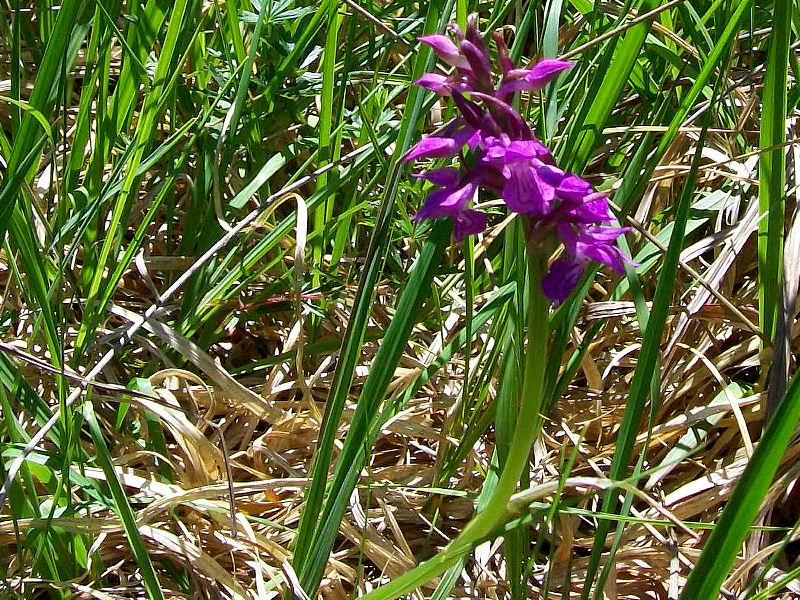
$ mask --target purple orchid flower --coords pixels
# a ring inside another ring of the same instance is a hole
[[[457,241],[468,235],[479,233],[485,229],[487,219],[485,213],[469,208],[469,202],[473,199],[478,188],[478,182],[473,178],[462,180],[459,170],[452,168],[443,168],[415,176],[428,180],[440,187],[429,195],[421,208],[414,216],[415,220],[446,218],[452,218],[454,222],[454,237]]]
[[[499,59],[499,79],[494,83],[488,46],[477,28],[477,15],[469,15],[466,31],[454,24],[449,25],[453,38],[439,34],[421,36],[419,41],[431,47],[440,59],[453,68],[451,74],[426,73],[415,84],[439,95],[452,98],[461,115],[443,134],[426,136],[406,154],[405,161],[427,158],[459,158],[461,166],[437,169],[414,176],[430,181],[436,186],[415,216],[415,220],[449,218],[454,221],[454,239],[483,232],[488,215],[471,207],[481,189],[501,197],[508,208],[529,218],[531,236],[560,240],[565,250],[563,256],[552,263],[541,283],[542,292],[554,302],[563,302],[569,295],[591,261],[602,263],[621,274],[630,263],[614,242],[629,229],[600,225],[613,221],[606,196],[596,192],[587,180],[559,168],[550,152],[533,134],[529,126],[511,104],[514,93],[522,91],[539,91],[574,63],[553,58],[540,60],[527,69],[515,68],[501,34],[493,33]]]
[[[474,145],[476,138],[477,130],[471,127],[466,126],[449,135],[437,136],[433,135],[423,137],[421,141],[411,148],[404,158],[405,163],[420,158],[450,158],[458,155],[465,145]]]
[[[543,59],[534,64],[530,69],[513,69],[507,72],[504,78],[504,82],[498,90],[499,96],[505,96],[520,91],[538,91],[545,87],[550,81],[563,71],[572,67],[573,63],[566,61],[554,59]]]
[[[452,93],[450,80],[447,76],[433,72],[425,74],[415,82],[415,85],[423,87],[440,95],[445,96],[450,96]]]
[[[417,37],[418,41],[430,46],[443,62],[455,67],[469,69],[469,63],[461,52],[459,47],[447,36],[439,34],[432,34]]]
[[[545,296],[554,302],[561,303],[567,299],[585,272],[586,264],[573,258],[559,258],[551,264],[547,274],[541,279],[541,289]]]
[[[546,297],[559,304],[567,298],[583,275],[588,263],[594,261],[607,265],[620,274],[625,274],[625,264],[634,265],[614,243],[617,238],[629,230],[628,228],[605,227],[588,225],[578,226],[565,222],[557,226],[558,233],[565,246],[566,255],[558,259],[551,264],[547,274],[542,278],[541,288]]]
[[[632,264],[614,243],[619,236],[629,231],[629,228],[624,228],[590,225],[576,225],[567,222],[559,224],[556,228],[559,236],[563,243],[567,252],[578,260],[586,262],[593,261],[608,265],[618,273],[624,274],[626,262]]]

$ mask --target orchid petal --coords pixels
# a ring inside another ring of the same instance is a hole
[[[451,94],[449,79],[447,76],[436,73],[426,73],[415,82],[415,85],[425,88],[438,94],[444,96],[450,96]]]
[[[503,170],[506,177],[502,192],[503,199],[510,211],[535,216],[545,215],[550,211],[552,201],[555,195],[553,188],[541,180],[532,166],[523,163],[519,163],[513,167],[507,167]]]
[[[621,251],[615,244],[616,239],[621,235],[627,232],[629,228],[583,225],[574,226],[567,223],[557,225],[557,232],[569,254],[580,260],[589,260],[601,263],[609,266],[622,275],[625,271],[625,264],[633,264]]]
[[[461,175],[458,169],[449,167],[434,170],[418,174],[413,174],[412,177],[419,179],[424,179],[429,181],[440,187],[453,187],[459,182]]]
[[[459,241],[464,237],[468,235],[473,235],[481,232],[485,230],[487,222],[487,216],[482,212],[470,209],[467,209],[457,214],[454,218],[454,228],[453,235],[455,240]]]
[[[537,91],[543,88],[562,71],[572,67],[574,63],[555,59],[543,59],[535,64],[531,69],[513,69],[506,74],[506,79],[498,91],[499,95],[504,96],[519,91]]]
[[[444,35],[438,34],[422,35],[416,39],[420,42],[430,46],[442,61],[453,66],[461,68],[469,68],[469,63],[460,52],[459,48],[451,39]]]
[[[573,258],[560,258],[552,263],[548,272],[541,280],[541,287],[542,291],[546,297],[555,302],[560,303],[567,299],[575,287],[585,271],[585,263]]]
[[[419,158],[443,158],[452,157],[458,155],[462,148],[474,134],[474,129],[464,129],[454,134],[447,136],[434,136],[434,135],[423,137],[406,155],[403,160],[409,162]]]
[[[454,217],[464,210],[465,207],[475,194],[476,185],[470,182],[458,188],[445,188],[436,190],[429,195],[424,204],[414,217],[416,220],[445,218],[446,217]]]
[[[592,197],[590,196],[569,209],[567,212],[571,221],[581,223],[591,223],[612,221],[612,217],[610,214],[607,200],[605,196],[599,195]]]

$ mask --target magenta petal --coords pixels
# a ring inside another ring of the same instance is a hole
[[[504,82],[497,91],[497,95],[501,97],[506,97],[516,92],[528,89],[528,87],[524,79],[517,80]]]
[[[442,168],[418,174],[414,174],[411,176],[420,179],[425,179],[441,187],[452,187],[456,185],[460,178],[460,173],[458,169],[454,168]]]
[[[438,94],[444,96],[449,96],[451,93],[448,76],[436,73],[427,73],[415,82],[415,85],[425,88]]]
[[[485,142],[486,153],[483,161],[497,167],[501,167],[509,163],[536,160],[544,162],[551,162],[550,154],[546,147],[537,140],[521,140],[509,141],[508,136],[504,135],[500,137],[486,137]],[[563,171],[557,170],[563,175]]]
[[[584,234],[586,238],[599,243],[609,243],[614,241],[621,235],[630,231],[630,228],[626,227],[591,226],[584,229],[585,233]]]
[[[593,192],[592,186],[586,181],[578,176],[573,174],[567,174],[558,186],[558,197],[564,200],[577,201],[582,200]]]
[[[467,203],[473,198],[476,189],[476,185],[470,182],[455,190],[447,189],[443,189],[441,197],[437,199],[440,208],[445,214],[452,215],[462,210]]]
[[[553,59],[545,59],[538,62],[530,69],[513,69],[507,75],[505,81],[498,91],[499,95],[504,96],[519,91],[539,91],[561,72],[573,66],[572,62]]]
[[[478,81],[491,85],[491,81],[490,66],[488,56],[483,52],[472,42],[466,40],[461,43],[460,49],[467,60],[472,70]]]
[[[431,193],[422,207],[416,215],[414,215],[414,219],[419,220],[433,218],[455,217],[461,212],[474,195],[476,187],[474,183],[467,183],[461,187],[453,189],[449,188],[439,189]]]
[[[461,54],[459,49],[453,41],[445,35],[437,34],[431,34],[418,37],[419,41],[431,47],[444,62],[453,66],[461,68],[469,68],[469,63]]]
[[[454,229],[453,233],[455,241],[459,241],[464,237],[468,235],[473,235],[481,232],[485,230],[487,222],[487,218],[485,214],[479,211],[468,209],[457,214],[454,218]]]
[[[591,223],[612,221],[606,197],[599,194],[593,197],[590,196],[577,204],[567,212],[573,222],[590,224]]]
[[[467,18],[465,38],[472,43],[482,51],[488,53],[485,42],[478,29],[478,13],[472,13],[467,16]]]
[[[549,156],[549,152],[545,146],[536,140],[520,140],[511,142],[505,150],[505,160],[510,161],[526,161]],[[563,175],[563,171],[560,173]]]
[[[629,230],[625,228],[585,225],[578,225],[577,229],[570,224],[564,223],[557,226],[557,231],[569,254],[579,259],[595,261],[609,266],[619,273],[625,273],[625,263],[632,264],[615,244],[617,238]]]
[[[548,272],[541,280],[541,287],[542,291],[546,297],[555,302],[560,303],[567,299],[585,271],[585,263],[579,261],[571,258],[560,258],[552,263]]]
[[[552,160],[552,157],[548,148],[539,141],[534,139],[535,140],[529,140],[514,142],[511,144],[512,148],[516,148],[517,146],[526,145],[526,151],[532,154],[532,158],[537,158],[543,160],[547,159]]]
[[[526,78],[528,81],[535,82],[541,88],[563,71],[574,66],[572,62],[555,59],[543,59],[534,64]]]
[[[542,181],[538,178],[534,169],[529,165],[520,162],[515,168],[507,167],[503,170],[506,177],[502,192],[502,197],[510,211],[535,216],[547,214],[550,210],[554,192],[553,188]]]
[[[625,270],[625,258],[621,251],[617,246],[609,244],[597,244],[595,245],[589,245],[581,247],[582,255],[591,260],[609,266],[620,274],[624,274]]]
[[[464,33],[461,28],[457,23],[453,22],[448,22],[447,28],[451,30],[459,42],[459,43],[463,41],[465,37]]]
[[[478,147],[482,147],[483,143],[484,136],[482,131],[478,129],[474,130],[468,127],[469,136],[466,140],[466,145],[471,149],[469,150],[474,150]]]
[[[502,192],[502,197],[510,211],[525,214],[539,212],[535,210],[540,202],[540,198],[534,198],[534,193],[539,191],[533,173],[530,169],[523,166],[514,168],[508,166],[503,169],[505,180]]]
[[[409,162],[419,158],[440,158],[456,156],[460,151],[464,143],[459,141],[456,137],[442,136],[425,136],[406,155],[403,160]]]
[[[539,163],[536,167],[537,176],[548,185],[554,188],[560,188],[564,181],[567,174],[562,170],[556,167]]]

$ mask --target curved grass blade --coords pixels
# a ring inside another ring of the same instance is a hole
[[[367,263],[360,282],[354,306],[341,348],[339,360],[327,401],[318,444],[312,469],[312,484],[306,493],[306,503],[301,516],[296,540],[294,568],[300,577],[304,589],[314,591],[324,562],[316,558],[314,566],[306,567],[308,556],[313,552],[318,556],[320,546],[318,542],[324,527],[338,531],[339,520],[334,524],[325,522],[326,516],[319,517],[326,487],[332,452],[340,419],[360,354],[375,287],[384,259],[401,170],[399,160],[409,147],[416,132],[424,95],[419,88],[413,88],[408,92],[407,109],[400,127],[394,155],[394,167],[387,182],[383,201],[375,230],[367,252]],[[439,2],[432,2],[428,8],[424,31],[431,32],[438,28],[441,14],[449,14],[450,8],[443,12]],[[416,58],[412,77],[416,80],[425,72],[432,53],[427,49],[420,52]],[[333,537],[329,534],[324,537],[331,540],[325,552],[332,546]]]
[[[165,600],[156,573],[144,542],[139,532],[137,524],[126,494],[117,476],[110,453],[104,439],[103,434],[93,408],[91,401],[86,401],[83,408],[84,415],[93,438],[97,452],[97,460],[103,471],[113,499],[115,509],[121,521],[133,555],[140,569],[143,583],[151,600]]]
[[[711,532],[680,596],[680,600],[710,600],[718,598],[720,588],[725,579],[758,512],[800,419],[800,376],[795,375],[792,385],[779,404],[773,417],[768,424],[729,500]]]

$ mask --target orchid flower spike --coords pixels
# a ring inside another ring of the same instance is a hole
[[[443,63],[453,68],[450,74],[433,72],[424,74],[415,84],[442,96],[452,98],[461,115],[441,134],[426,136],[406,154],[404,161],[438,158],[459,158],[460,166],[435,169],[416,176],[436,186],[415,216],[415,220],[449,218],[453,220],[455,240],[485,231],[488,216],[472,207],[481,190],[501,198],[509,210],[526,216],[530,225],[529,235],[544,242],[542,248],[553,247],[546,238],[562,243],[564,250],[562,256],[553,262],[541,283],[543,293],[554,302],[563,302],[575,287],[591,261],[604,264],[623,274],[626,264],[632,264],[616,246],[616,239],[629,230],[602,224],[613,221],[606,196],[595,191],[589,182],[578,176],[560,169],[547,147],[538,140],[512,103],[515,93],[539,91],[574,64],[561,59],[543,59],[524,69],[515,67],[500,32],[493,33],[497,54],[497,68],[493,69],[488,45],[478,29],[478,17],[474,14],[468,17],[466,31],[450,23],[453,38],[442,34],[423,35],[417,39],[430,47]]]

